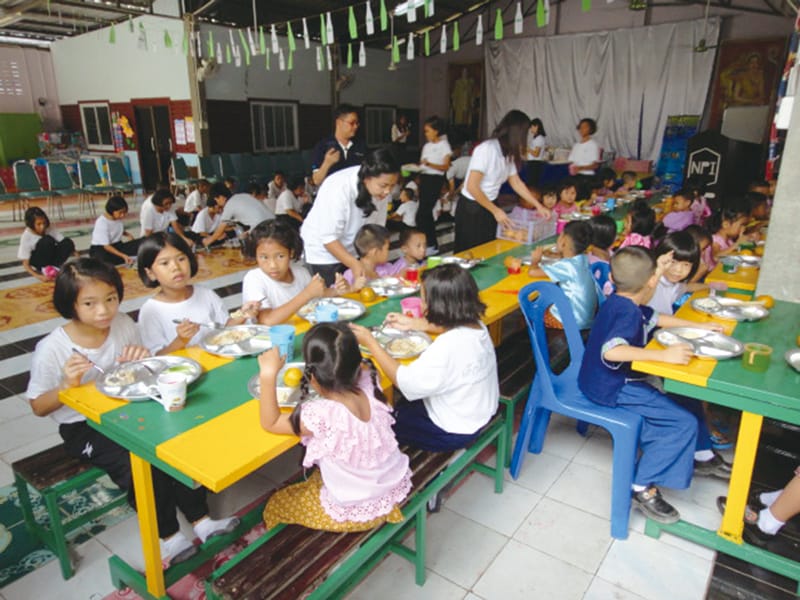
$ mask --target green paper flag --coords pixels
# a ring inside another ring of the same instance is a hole
[[[134,31],[134,25],[133,21],[132,16],[129,16],[129,23],[128,21],[129,26],[129,30],[132,34]]]
[[[589,12],[591,9],[591,0],[582,0],[582,11],[585,12]]]
[[[238,31],[242,47],[244,48],[245,58],[245,62],[246,66],[250,66],[251,59],[250,48],[248,42],[245,37],[242,30],[240,28]]]
[[[165,48],[172,48],[173,46],[172,40],[168,30],[164,29],[164,44]]]
[[[231,64],[232,60],[232,56],[230,44],[226,44],[226,62],[227,64]]]
[[[270,56],[271,52],[270,48],[265,48],[265,69],[268,70],[270,69]]]
[[[328,44],[327,38],[327,34],[325,18],[324,14],[320,14],[320,33],[321,43],[323,46]]]
[[[350,69],[352,68],[353,60],[352,44],[348,42],[347,47],[347,68]],[[352,11],[352,6],[351,9]]]
[[[293,57],[294,51],[289,50],[288,57],[287,70],[293,70]]]
[[[504,29],[503,24],[502,9],[498,8],[496,12],[495,29],[495,40],[503,40],[503,35]]]
[[[290,52],[290,63],[291,61],[291,53],[295,52],[296,46],[296,41],[293,32],[291,22],[287,22],[287,28],[288,48]]]
[[[399,44],[397,36],[394,36],[392,48],[392,62],[399,65],[400,59],[400,53]]]
[[[116,42],[116,38],[115,27],[113,23],[112,24],[109,31],[109,43],[111,44],[115,44]]]
[[[358,38],[357,24],[353,6],[351,5],[349,8],[349,17],[348,21],[349,29],[350,38],[354,40]]]
[[[424,52],[425,56],[430,56],[430,38],[429,31],[427,30],[425,31],[424,40]]]
[[[263,26],[259,26],[259,39],[260,53],[265,55],[266,51],[266,46],[264,30]]]
[[[431,0],[425,0],[424,5],[425,14],[425,18],[428,18],[432,16],[431,7]]]
[[[209,30],[208,39],[208,54],[210,58],[214,58],[215,56],[215,49],[213,41],[213,32]]]
[[[381,31],[385,31],[388,27],[388,15],[385,3],[385,0],[380,0],[380,17]]]
[[[538,0],[536,10],[536,21],[538,27],[544,27],[546,24],[546,18],[544,0]]]
[[[457,20],[454,24],[453,32],[452,47],[454,51],[459,50],[460,46],[460,37],[458,21]]]

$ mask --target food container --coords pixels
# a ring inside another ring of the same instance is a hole
[[[508,215],[512,222],[512,227],[506,227],[498,224],[496,237],[499,239],[504,239],[526,244],[530,244],[534,242],[545,238],[550,237],[556,233],[556,219],[554,215],[549,219],[544,219],[540,217],[536,211],[517,207]]]

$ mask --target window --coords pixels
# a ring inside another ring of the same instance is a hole
[[[391,142],[391,129],[395,119],[396,108],[389,106],[365,106],[364,110],[364,114],[366,142],[369,147],[381,146]]]
[[[106,103],[81,103],[80,106],[84,134],[88,148],[92,150],[114,150],[111,126],[109,105]]]
[[[297,104],[288,102],[251,101],[251,117],[253,137],[253,148],[254,152],[265,151],[289,151],[298,149],[298,131]]]

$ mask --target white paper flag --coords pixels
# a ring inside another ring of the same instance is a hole
[[[236,47],[234,39],[234,35],[232,29],[228,29],[229,37],[229,43],[232,49],[232,52],[235,47]]]
[[[550,5],[549,0],[544,0],[545,17],[545,21],[546,25],[550,25]]]
[[[284,71],[286,67],[284,53],[283,54],[283,49],[279,47],[278,59],[279,65],[279,69],[280,71]]]
[[[327,66],[327,70],[331,71],[333,66],[332,61],[332,57],[331,53],[330,46],[326,46],[325,48],[326,54]]]
[[[303,17],[302,22],[302,29],[305,48],[308,49],[310,48],[310,35],[309,37],[307,22],[305,17]]]
[[[435,11],[434,0],[429,0],[428,7],[429,12],[427,16],[430,17],[434,16]]]
[[[369,36],[373,35],[375,31],[374,22],[371,6],[369,0],[366,3],[366,15],[365,19],[366,33]]]
[[[360,67],[365,67],[366,65],[366,54],[364,41],[360,42],[359,52],[359,56],[358,58]]]
[[[409,32],[408,36],[406,57],[408,61],[412,61],[415,57],[415,53],[414,36],[412,32]]]
[[[514,34],[521,34],[523,30],[523,21],[522,6],[521,2],[517,2],[513,28]]]
[[[326,30],[327,44],[330,45],[334,43],[334,31],[332,22],[331,13],[327,11],[326,16]]]
[[[279,52],[279,45],[276,30],[276,25],[272,23],[270,32],[271,42],[272,53],[277,55]]]
[[[199,30],[194,33],[195,42],[196,46],[196,55],[198,58],[202,57],[202,44]]]
[[[477,23],[476,28],[476,45],[481,46],[483,39],[483,24],[482,15],[478,15]]]
[[[232,46],[235,67],[241,67],[242,61],[241,50],[237,44]]]
[[[440,53],[445,54],[447,50],[447,34],[446,25],[442,25],[440,43]]]
[[[407,3],[407,10],[406,8],[407,19],[409,23],[413,23],[417,21],[416,9],[416,5],[414,4],[414,0],[409,0]]]
[[[258,55],[258,47],[255,42],[255,37],[252,29],[247,28],[248,38],[248,42],[251,54],[254,56]]]
[[[323,70],[323,64],[322,51],[321,47],[317,46],[316,49],[316,64],[318,72]]]
[[[217,42],[216,47],[216,59],[219,64],[222,64],[224,59],[224,54],[223,56],[221,42]]]

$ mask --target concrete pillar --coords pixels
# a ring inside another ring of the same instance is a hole
[[[756,294],[769,294],[780,300],[800,303],[800,203],[797,198],[800,193],[800,101],[794,103],[789,129],[783,152],[780,171],[769,224],[767,240]]]

